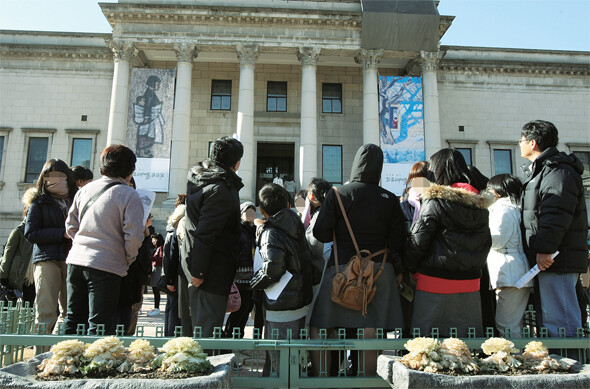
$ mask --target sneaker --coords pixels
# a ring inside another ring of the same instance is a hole
[[[152,309],[149,313],[148,311],[147,316],[151,316],[150,317],[159,315],[160,314],[160,310],[159,308],[156,308]]]

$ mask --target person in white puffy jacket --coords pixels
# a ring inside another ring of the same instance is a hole
[[[510,329],[510,337],[521,337],[521,332],[524,312],[527,305],[532,285],[532,281],[520,289],[515,287],[516,282],[529,270],[529,265],[523,250],[521,230],[521,212],[518,206],[522,185],[518,178],[509,174],[500,174],[491,178],[487,185],[487,190],[496,196],[497,200],[489,207],[489,226],[492,238],[492,245],[487,260],[491,286],[495,289],[497,304],[495,319],[496,326],[501,336],[505,336],[505,329]]]

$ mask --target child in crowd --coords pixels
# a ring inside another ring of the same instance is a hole
[[[289,329],[293,339],[298,339],[300,329],[304,328],[306,315],[312,298],[312,286],[311,253],[305,237],[305,228],[295,212],[290,211],[289,194],[284,188],[276,184],[267,184],[259,191],[260,211],[267,221],[259,226],[257,243],[263,263],[261,268],[255,273],[251,283],[253,289],[266,289],[264,305],[266,311],[265,328],[265,338],[270,338],[274,328],[278,330],[280,339],[287,339]],[[272,371],[278,371],[279,358],[277,351],[268,352],[263,372],[263,376],[269,376]],[[274,286],[283,277],[291,277],[280,293],[273,300],[268,296],[269,292],[268,288]]]
[[[524,313],[529,299],[532,283],[530,282],[521,289],[515,287],[516,282],[530,269],[523,248],[521,229],[521,212],[518,205],[522,188],[522,184],[518,178],[509,174],[500,174],[491,178],[487,185],[487,190],[496,196],[496,201],[489,208],[489,224],[492,240],[492,246],[487,258],[487,264],[492,288],[495,289],[497,305],[495,317],[495,324],[501,336],[505,336],[505,329],[509,329],[512,337],[520,338]]]

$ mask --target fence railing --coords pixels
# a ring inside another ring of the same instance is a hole
[[[365,353],[372,352],[402,355],[407,338],[403,338],[401,328],[387,333],[377,328],[375,339],[367,339],[363,330],[359,328],[352,337],[343,329],[338,330],[334,339],[328,337],[326,330],[320,330],[319,339],[309,339],[308,330],[302,330],[298,338],[291,336],[286,339],[278,339],[278,332],[271,333],[271,339],[261,339],[258,330],[254,329],[252,338],[240,338],[239,328],[235,330],[232,338],[222,338],[222,330],[216,327],[213,338],[202,338],[200,327],[194,327],[194,338],[211,354],[234,352],[237,358],[232,370],[232,386],[240,388],[336,388],[361,387],[389,387],[380,376],[369,376],[365,374]],[[100,325],[96,336],[85,335],[86,329],[84,325],[78,326],[76,335],[65,335],[63,324],[59,326],[55,334],[45,334],[44,326],[34,327],[34,312],[32,308],[0,304],[0,366],[23,361],[26,354],[25,350],[33,345],[38,351],[64,340],[77,339],[90,343],[104,336],[104,328]],[[521,350],[531,339],[539,339],[551,350],[563,356],[574,354],[582,363],[590,363],[590,323],[585,323],[583,328],[577,329],[576,337],[566,338],[564,329],[560,331],[561,337],[549,338],[546,328],[536,329],[534,312],[530,306],[525,315],[525,326],[522,333],[523,337],[510,339]],[[120,325],[116,334],[127,346],[137,338],[147,339],[154,347],[162,347],[170,338],[164,337],[163,326],[156,326],[155,336],[144,336],[145,328],[138,325],[135,336],[124,336],[124,329]],[[494,329],[486,328],[486,338],[475,337],[476,332],[472,327],[467,338],[462,338],[471,350],[478,353],[481,345],[487,338],[494,336]],[[280,361],[277,372],[267,377],[262,375],[267,352],[276,352]],[[317,377],[311,375],[310,356],[314,351],[320,367]],[[330,356],[333,362],[337,360],[336,369],[329,372],[324,361]],[[438,337],[438,329],[434,328],[431,334],[421,334],[425,336]],[[182,327],[176,327],[175,336],[182,336]],[[418,329],[414,329],[413,337],[421,335]],[[451,329],[451,335],[457,332]]]

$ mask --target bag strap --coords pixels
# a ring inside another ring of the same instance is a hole
[[[112,182],[107,185],[94,195],[92,197],[85,205],[80,213],[79,220],[80,224],[86,212],[100,196],[104,193],[110,188],[116,185],[123,184],[120,182]]]
[[[350,223],[343,205],[342,200],[339,194],[337,187],[333,187],[335,194],[337,199],[351,238],[353,242],[356,252],[359,257],[361,256],[361,252],[359,249],[358,244],[356,240]],[[367,257],[370,259],[383,253],[383,258],[382,263],[378,271],[374,277],[375,282],[379,278],[384,269],[388,250],[386,248],[373,253]],[[334,229],[333,235],[334,247],[334,254],[336,270],[337,274],[339,272],[339,268],[337,252],[336,234]]]

